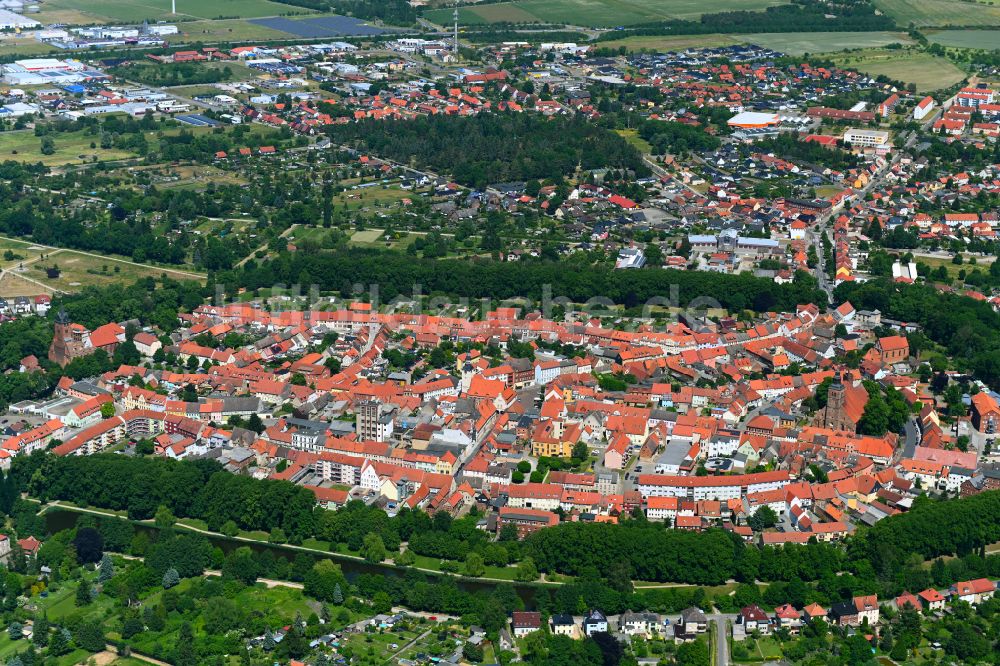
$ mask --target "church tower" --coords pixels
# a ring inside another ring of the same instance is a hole
[[[824,427],[836,430],[843,428],[844,414],[846,399],[846,391],[839,372],[834,379],[828,390],[827,402],[824,412],[823,425]]]
[[[56,317],[54,328],[54,336],[49,351],[48,356],[49,360],[62,366],[64,366],[69,362],[70,358],[66,342],[72,337],[71,324],[68,315],[64,309],[60,309]]]

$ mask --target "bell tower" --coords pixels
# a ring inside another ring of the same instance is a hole
[[[70,356],[67,346],[67,342],[71,337],[72,333],[70,320],[68,315],[65,310],[61,308],[57,314],[54,326],[54,336],[49,351],[48,356],[49,360],[64,367],[70,360]]]

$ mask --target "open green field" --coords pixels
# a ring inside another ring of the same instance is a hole
[[[347,206],[348,210],[355,211],[376,208],[386,208],[396,204],[400,204],[404,199],[412,199],[416,196],[414,192],[401,189],[395,185],[360,188],[356,190],[348,190],[338,195],[340,203]],[[345,181],[345,185],[351,181]]]
[[[0,40],[0,55],[8,55],[15,54],[23,56],[38,56],[57,52],[57,49],[47,44],[38,41],[32,38],[16,38],[8,37]]]
[[[37,16],[43,22],[53,20],[77,23],[111,22],[137,23],[145,20],[170,20],[175,18],[170,12],[172,0],[46,0]],[[189,0],[177,0],[178,17],[187,19],[252,18],[284,14],[293,11],[304,13],[309,11],[265,0],[202,0],[196,3]]]
[[[416,236],[402,232],[399,238],[391,241],[386,241],[383,237],[384,230],[380,229],[369,229],[362,231],[358,231],[353,234],[350,240],[351,246],[366,247],[389,247],[393,249],[404,249],[416,240]]]
[[[0,237],[0,268],[16,268],[26,262],[30,262],[46,251],[44,248],[16,240]]]
[[[460,8],[460,23],[475,24],[506,22],[549,22],[583,26],[610,27],[656,21],[673,18],[690,19],[699,18],[702,14],[735,10],[757,10],[784,3],[780,0],[707,0],[701,3],[694,0],[516,0],[515,2]],[[450,24],[453,10],[449,8],[429,11],[425,15],[428,20],[445,24]]]
[[[599,47],[616,49],[623,46],[630,51],[678,51],[695,48],[717,47],[743,43],[750,43],[788,53],[798,55],[806,53],[817,54],[857,48],[874,48],[896,43],[908,45],[913,43],[905,33],[878,31],[874,32],[800,33],[763,33],[747,35],[718,34],[663,36],[629,36],[621,39],[599,42]]]
[[[957,279],[961,270],[969,273],[978,268],[980,271],[987,272],[993,261],[992,257],[985,257],[978,256],[974,257],[977,263],[973,264],[968,263],[971,255],[964,255],[965,262],[959,265],[953,264],[951,259],[923,256],[915,256],[914,262],[926,264],[932,270],[937,271],[939,267],[943,266],[948,273],[950,278]],[[1000,546],[993,544],[994,551],[1000,550]]]
[[[40,162],[48,167],[57,167],[75,164],[86,164],[128,159],[139,156],[135,153],[115,148],[109,149],[98,148],[99,137],[84,130],[52,133],[54,153],[47,155],[41,153],[41,138],[35,135],[33,130],[0,131],[0,161],[7,160],[34,163]],[[183,131],[197,133],[211,132],[214,128],[206,127],[190,127],[175,123],[160,130],[165,135],[175,135]],[[152,151],[158,147],[158,138],[155,132],[148,132],[147,137]]]
[[[157,277],[164,273],[176,280],[204,280],[202,275],[179,269],[173,269],[129,263],[125,260],[116,258],[85,254],[72,250],[59,249],[47,253],[45,259],[32,264],[23,276],[55,289],[68,292],[79,291],[86,285],[104,286],[114,283],[132,283],[141,278],[150,276]],[[56,265],[60,271],[59,278],[49,278],[44,269]]]
[[[123,150],[92,148],[91,143],[99,142],[99,138],[81,131],[52,134],[55,152],[47,156],[41,153],[41,139],[30,130],[0,132],[0,160],[12,160],[26,162],[40,162],[48,166],[61,166],[73,163],[86,163],[98,161],[109,161],[134,157],[134,154]]]
[[[993,26],[1000,25],[1000,5],[988,4],[984,2],[964,2],[960,0],[875,0],[875,6],[893,18],[902,27],[908,26],[911,22],[917,27],[978,26]]]
[[[1000,47],[1000,30],[946,30],[927,34],[929,41],[949,47],[977,49],[995,49]]]
[[[918,92],[932,91],[951,86],[963,80],[967,75],[950,61],[944,58],[917,51],[876,49],[866,51],[833,56],[833,60],[840,66],[856,69],[874,76],[882,75],[907,83],[915,83]]]
[[[718,34],[708,34],[706,35],[651,36],[631,36],[620,39],[602,42],[598,44],[601,48],[609,48],[616,49],[623,46],[630,51],[679,51],[694,48],[729,46],[740,41],[728,35]]]
[[[913,44],[905,33],[879,31],[875,32],[798,33],[768,33],[740,36],[740,40],[794,55],[834,52],[846,49],[882,47],[892,43]]]
[[[0,660],[6,663],[16,655],[27,650],[29,646],[28,640],[11,641],[6,632],[4,632],[0,640]],[[56,659],[53,663],[59,666],[72,666],[81,663],[90,656],[88,652],[78,649],[71,652]],[[148,666],[145,662],[139,662],[144,664]]]
[[[782,655],[781,645],[772,637],[768,636],[757,639],[749,638],[742,641],[742,646],[747,650],[749,657],[746,661],[750,662],[773,661],[781,659]],[[734,661],[738,661],[734,657]]]
[[[623,130],[614,130],[629,143],[642,153],[647,154],[651,153],[652,149],[649,143],[639,136],[637,130],[631,129],[627,129]]]
[[[230,41],[253,40],[287,39],[289,34],[256,24],[244,19],[224,19],[222,20],[202,20],[185,22],[178,24],[179,34],[167,36],[166,41],[173,43],[184,43],[194,41],[210,41],[215,40]]]

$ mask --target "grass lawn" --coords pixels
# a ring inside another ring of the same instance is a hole
[[[390,247],[393,249],[404,249],[414,242],[417,237],[413,234],[399,233],[399,238],[391,241],[386,241],[382,236],[385,230],[379,229],[365,229],[367,230],[354,232],[349,242],[352,246],[363,247]]]
[[[26,261],[29,261],[45,252],[45,249],[37,246],[33,244],[11,239],[0,237],[0,267],[7,268],[16,267]],[[11,253],[9,260],[5,255],[8,251]]]
[[[204,520],[199,519],[187,518],[181,518],[176,521],[177,526],[178,525],[190,527],[197,529],[206,530],[208,529],[207,524]]]
[[[413,199],[416,194],[412,191],[404,190],[395,185],[379,185],[353,190],[347,190],[338,195],[341,203],[346,203],[347,208],[351,211],[356,211],[367,208],[376,207],[384,208],[401,203],[403,199]]]
[[[875,0],[875,5],[894,19],[901,26],[908,26],[911,22],[917,27],[982,26],[993,26],[1000,25],[1000,5],[991,6],[983,2],[964,2],[960,0]]]
[[[300,613],[306,618],[316,609],[308,603],[306,598],[301,590],[283,587],[267,588],[259,584],[254,586],[245,588],[236,596],[235,601],[244,608],[250,608],[261,609],[271,625],[275,625],[294,617],[296,613]]]
[[[59,50],[49,45],[32,38],[5,38],[0,41],[0,55],[11,55],[15,54],[23,56],[36,56],[46,54],[59,52]]]
[[[456,646],[455,639],[449,637],[442,641],[438,641],[437,630],[437,625],[431,623],[416,625],[413,631],[407,632],[405,640],[397,640],[401,637],[395,634],[396,642],[401,649],[395,654],[395,661],[402,659],[408,659],[416,662],[416,655],[422,653],[426,655],[441,656],[452,651]],[[415,642],[412,646],[402,649],[404,645],[415,637],[420,636],[430,629],[435,629]],[[492,663],[484,659],[484,663]]]
[[[12,160],[31,163],[40,162],[48,166],[59,166],[74,163],[102,162],[136,157],[135,153],[117,149],[107,149],[91,148],[91,144],[99,142],[99,137],[81,131],[51,134],[55,151],[48,156],[41,153],[41,138],[34,135],[33,130],[0,131],[0,160]]]
[[[1000,30],[970,30],[946,30],[927,34],[929,41],[949,47],[979,49],[996,49],[1000,43]]]
[[[747,637],[743,642],[737,641],[732,642],[734,646],[741,646],[747,650],[748,654],[747,659],[739,659],[733,658],[733,662],[744,663],[748,663],[779,660],[782,656],[782,651],[779,643],[772,637],[768,636],[755,640],[753,638]]]
[[[232,225],[232,231],[229,233],[236,233],[238,234],[247,232],[251,225],[255,224],[256,220],[249,218],[227,218],[226,220],[216,219],[204,219],[191,230],[203,234],[211,234],[220,233],[222,228],[228,225]]]
[[[158,71],[160,65],[150,62],[139,61],[124,69],[124,76],[131,80],[150,85],[162,85],[181,95],[193,96],[201,93],[197,90],[205,90],[209,94],[218,94],[218,89],[211,84],[196,84],[185,85],[182,79],[178,80],[180,84],[174,85],[159,82],[162,73]],[[238,62],[215,61],[211,62],[196,63],[197,69],[212,70],[218,73],[220,83],[237,81],[252,78],[253,74],[249,67]],[[224,74],[227,69],[229,74]]]
[[[629,144],[633,145],[636,149],[645,154],[651,153],[652,148],[648,142],[639,136],[637,130],[626,129],[624,130],[616,130],[616,132],[626,140]]]
[[[482,577],[513,581],[514,582],[517,570],[515,567],[508,567],[486,566]],[[442,571],[442,561],[436,558],[418,555],[415,556],[413,567],[437,571]],[[457,573],[462,576],[463,562],[457,562],[459,569]]]
[[[363,666],[387,663],[397,654],[401,657],[405,654],[425,651],[428,647],[426,637],[403,652],[403,647],[422,634],[426,629],[421,625],[417,625],[416,629],[403,631],[387,630],[382,633],[369,633],[353,634],[345,639],[344,646],[350,649],[353,654],[352,662]]]
[[[756,10],[783,3],[779,0],[708,0],[704,3],[693,0],[518,0],[514,2],[460,8],[460,21],[465,25],[502,22],[549,22],[583,26],[610,27],[663,20],[671,18],[694,19],[706,13],[734,10]],[[444,24],[450,24],[453,8],[429,11],[424,15],[431,21]]]
[[[323,541],[313,538],[303,539],[302,547],[316,550],[327,551],[331,550],[329,542]]]
[[[330,238],[334,231],[333,229],[324,228],[320,226],[298,226],[286,237],[292,242],[301,243],[308,240],[318,243],[322,247],[324,243]],[[355,232],[355,235],[369,233],[371,230],[363,232]],[[381,230],[373,230],[377,233],[376,238],[381,234]]]
[[[232,185],[243,186],[248,182],[234,172],[222,170],[215,166],[188,166],[168,167],[167,172],[171,177],[177,179],[155,183],[159,189],[191,189],[204,190],[210,182],[216,185]]]
[[[71,250],[60,250],[48,252],[45,260],[32,264],[26,272],[26,276],[56,289],[69,292],[78,291],[87,285],[97,285],[102,286],[114,283],[132,283],[141,278],[149,276],[159,277],[162,273],[179,280],[203,280],[203,276],[179,269],[172,269],[153,266],[131,264],[117,258],[87,255]],[[54,265],[59,267],[60,273],[58,278],[49,278],[44,269]]]
[[[24,640],[16,641],[12,641],[5,630],[0,637],[0,659],[5,663],[16,654],[20,652],[27,647],[28,643]]]
[[[940,266],[944,266],[949,275],[952,279],[957,279],[960,271],[964,270],[967,274],[978,268],[981,271],[985,273],[989,271],[990,264],[992,263],[991,258],[975,257],[977,262],[975,265],[968,263],[969,255],[964,255],[965,262],[960,265],[953,264],[951,258],[947,259],[934,257],[918,256],[914,256],[914,262],[927,264],[931,269],[936,271]]]
[[[914,83],[919,93],[948,87],[963,80],[967,75],[950,61],[944,58],[917,51],[880,49],[872,49],[855,53],[834,56],[833,60],[839,65],[855,69],[874,76],[883,75],[907,83]]]
[[[171,20],[171,0],[48,0],[42,5],[43,9],[39,14],[39,20],[59,20],[68,21],[76,18],[75,22],[138,23],[144,20]],[[290,11],[289,6],[264,0],[202,0],[198,2],[183,2],[178,2],[178,16],[184,18],[208,19],[229,18],[253,18],[279,15]],[[302,8],[293,8],[304,13]],[[80,16],[90,20],[80,20]]]

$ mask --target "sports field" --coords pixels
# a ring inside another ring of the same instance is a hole
[[[695,19],[703,14],[734,10],[757,10],[780,4],[786,4],[782,0],[655,0],[518,0],[514,2],[460,8],[460,22],[467,25],[502,22],[547,22],[590,27],[610,27],[662,20],[673,18]],[[426,12],[425,17],[431,21],[444,24],[451,23],[453,10],[445,8]]]
[[[1000,30],[947,30],[927,34],[929,41],[950,47],[977,49],[993,49],[1000,48]]]
[[[171,20],[171,0],[47,0],[41,6],[41,11],[37,16],[38,20],[45,22],[56,21],[70,23],[116,22],[137,23],[145,19]],[[308,10],[264,0],[177,0],[177,14],[184,18],[210,19],[225,18],[251,18],[280,15],[294,10],[308,14]]]
[[[839,65],[858,70],[875,76],[882,75],[907,83],[915,83],[918,92],[931,91],[949,87],[963,80],[967,75],[949,60],[922,52],[879,49],[872,49],[865,51],[833,56],[833,60]]]
[[[917,27],[978,26],[1000,26],[1000,4],[981,2],[965,2],[961,0],[875,0],[876,6],[894,19],[900,27],[907,27],[911,22]]]

